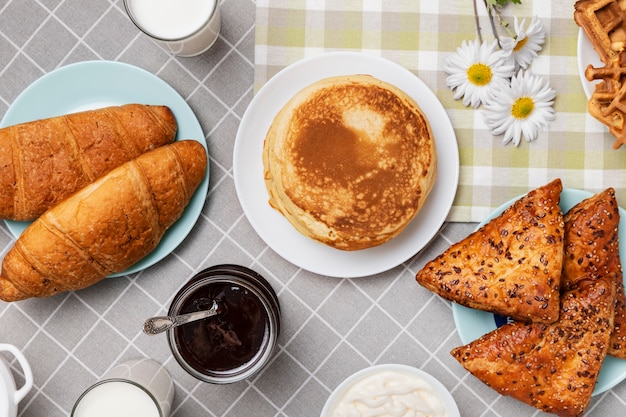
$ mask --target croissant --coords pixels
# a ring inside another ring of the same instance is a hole
[[[32,220],[73,193],[107,172],[147,151],[171,142],[175,139],[178,123],[169,107],[134,104],[129,104],[70,114],[14,125],[0,129],[0,210],[0,218],[15,220]]]
[[[207,157],[205,148],[198,141],[184,140],[160,147],[116,168],[47,211],[27,227],[3,259],[0,277],[0,300],[15,301],[32,297],[47,297],[63,291],[80,289],[92,285],[112,273],[123,271],[145,256],[156,247],[165,232],[181,215],[206,173]]]

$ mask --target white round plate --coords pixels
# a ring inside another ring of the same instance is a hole
[[[0,122],[0,127],[81,111],[122,104],[133,103],[164,105],[169,106],[176,118],[178,125],[176,140],[183,139],[195,139],[207,147],[203,131],[193,111],[182,97],[168,84],[153,74],[132,65],[110,61],[86,61],[65,66],[44,75],[29,86],[17,97]],[[209,169],[180,219],[166,232],[160,243],[151,253],[123,272],[110,275],[114,277],[126,275],[137,272],[153,265],[173,251],[184,239],[192,229],[201,212],[207,195]],[[5,225],[16,239],[30,223],[5,220]]]
[[[332,417],[332,411],[348,389],[361,380],[375,374],[383,372],[395,372],[414,376],[428,383],[444,405],[446,410],[445,416],[450,417],[460,417],[460,412],[454,398],[444,385],[437,379],[431,375],[417,368],[408,365],[396,364],[381,364],[365,368],[353,374],[347,378],[335,388],[327,400],[319,417]]]
[[[577,59],[579,74],[583,89],[588,99],[591,96],[594,90],[594,86],[598,81],[589,82],[585,76],[585,70],[589,64],[596,68],[604,67],[604,63],[600,59],[597,53],[594,49],[589,39],[582,28],[580,28],[578,33],[577,52]]]
[[[457,330],[463,344],[467,344],[496,329],[496,316],[492,313],[472,309],[452,302],[453,315]],[[611,356],[607,356],[601,369],[593,395],[599,394],[611,388],[626,378],[626,360],[619,359]],[[561,194],[560,206],[563,213],[567,213],[571,208],[584,199],[591,197],[593,193],[581,190],[564,188]],[[478,229],[500,214],[522,196],[519,196],[505,203],[495,210],[476,227]],[[626,211],[620,207],[620,220],[618,232],[620,242],[626,242]],[[620,245],[620,259],[626,259],[626,245]]]
[[[280,256],[299,267],[314,273],[328,276],[349,278],[373,275],[390,269],[402,263],[421,250],[435,235],[443,223],[452,205],[457,189],[459,169],[459,156],[455,133],[447,113],[435,95],[419,78],[403,67],[386,59],[357,52],[337,52],[323,54],[300,61],[284,69],[268,81],[255,96],[245,113],[236,136],[233,166],[236,190],[244,212],[252,226],[263,240]],[[276,210],[269,206],[264,177],[262,153],[265,136],[275,116],[291,97],[303,88],[321,79],[333,75],[368,74],[395,85],[415,99],[430,122],[436,142],[438,161],[436,182],[423,208],[401,234],[380,246],[356,251],[342,251],[320,243],[301,234]]]

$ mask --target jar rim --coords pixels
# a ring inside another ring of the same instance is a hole
[[[244,287],[252,293],[260,302],[267,316],[265,334],[262,345],[252,358],[242,365],[226,371],[202,372],[195,368],[187,361],[178,348],[177,341],[178,330],[174,328],[167,331],[168,343],[175,359],[183,369],[196,378],[205,382],[220,384],[226,384],[243,380],[257,374],[269,361],[277,345],[277,341],[280,330],[280,305],[275,292],[267,280],[251,269],[237,265],[224,264],[207,268],[194,275],[175,295],[170,305],[168,315],[175,315],[180,313],[180,309],[195,292],[209,284],[222,283],[235,283]]]

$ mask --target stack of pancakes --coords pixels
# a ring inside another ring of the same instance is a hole
[[[368,75],[352,75],[326,78],[314,83],[297,93],[277,114],[265,138],[263,156],[266,185],[270,196],[269,203],[286,217],[299,232],[313,239],[342,250],[357,250],[379,245],[398,235],[421,209],[435,181],[437,159],[434,139],[429,123],[414,100],[394,86]]]

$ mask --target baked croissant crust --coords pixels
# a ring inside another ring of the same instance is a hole
[[[545,412],[555,414],[561,417],[577,417],[583,414],[589,403],[603,362],[606,356],[613,322],[615,287],[611,278],[603,277],[595,279],[583,279],[578,281],[577,286],[564,293],[561,299],[561,314],[559,320],[552,324],[514,322],[506,324],[466,345],[453,349],[451,353],[465,369],[501,394],[510,396]]]
[[[594,278],[605,276],[611,278],[616,286],[614,327],[608,352],[610,355],[626,359],[626,303],[622,270],[620,258],[618,229],[620,220],[619,208],[615,196],[614,188],[609,188],[582,201],[570,209],[564,216],[565,224],[563,271],[561,285],[564,290],[575,287],[579,278],[587,276]]]
[[[177,131],[177,122],[169,107],[137,104],[128,104],[86,111],[19,124],[0,129],[0,215],[2,219],[21,220],[32,220],[70,195],[112,169],[152,149],[173,142]]]
[[[120,166],[47,211],[25,230],[3,259],[0,280],[0,298],[6,301],[14,301],[32,297],[47,297],[63,291],[84,288],[97,282],[112,273],[123,271],[141,259],[156,247],[165,232],[181,215],[206,173],[207,157],[205,148],[196,140],[184,140],[160,147]]]
[[[548,184],[531,191],[518,200],[501,214],[467,237],[449,248],[436,258],[427,263],[416,275],[416,282],[444,298],[465,306],[507,316],[519,321],[550,323],[557,321],[559,314],[560,282],[563,257],[563,215],[559,205],[562,184],[559,178]]]

